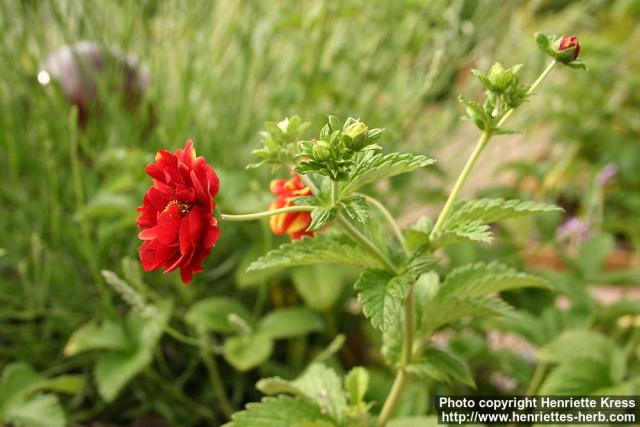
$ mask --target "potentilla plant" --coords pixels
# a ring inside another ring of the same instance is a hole
[[[220,235],[220,223],[269,219],[273,233],[290,235],[291,241],[263,255],[248,267],[252,271],[327,263],[349,264],[363,269],[354,287],[364,315],[383,336],[382,354],[397,374],[385,402],[366,402],[368,374],[364,367],[354,368],[343,378],[322,363],[312,363],[298,379],[265,378],[256,385],[268,397],[233,415],[228,427],[388,426],[404,387],[411,377],[475,384],[465,363],[449,352],[435,346],[430,339],[434,332],[453,322],[469,316],[514,316],[514,309],[496,295],[500,291],[526,287],[551,288],[545,279],[517,271],[501,263],[476,263],[456,268],[441,279],[435,272],[440,248],[461,241],[490,243],[493,238],[490,224],[504,219],[560,209],[556,206],[530,201],[487,199],[459,201],[459,194],[485,147],[497,136],[515,132],[505,126],[510,116],[530,97],[557,64],[584,69],[584,64],[577,60],[580,49],[576,36],[551,37],[536,35],[537,44],[553,59],[531,86],[521,83],[518,66],[506,68],[496,62],[487,73],[472,71],[486,90],[483,103],[460,96],[468,117],[481,132],[476,146],[453,186],[445,204],[435,221],[425,216],[406,229],[400,227],[383,202],[364,193],[368,185],[387,178],[429,167],[435,160],[416,154],[383,152],[381,128],[371,128],[361,119],[329,117],[316,138],[304,139],[301,134],[309,126],[296,116],[268,125],[262,136],[262,147],[254,151],[261,161],[251,167],[269,165],[275,173],[289,174],[270,183],[275,198],[267,211],[236,216],[218,212],[214,200],[220,185],[214,169],[201,157],[197,157],[191,140],[177,152],[160,151],[146,170],[155,181],[145,196],[138,220],[141,240],[140,257],[144,270],[180,271],[183,282],[190,282]],[[387,227],[380,227],[377,218],[383,218]]]

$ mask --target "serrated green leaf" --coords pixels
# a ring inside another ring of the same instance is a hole
[[[118,323],[111,321],[106,321],[99,323],[92,321],[82,326],[72,334],[64,348],[64,354],[67,356],[72,356],[82,352],[96,350],[124,350],[130,346],[130,341],[127,335],[123,324]]]
[[[345,377],[344,382],[344,387],[346,391],[350,405],[358,407],[364,405],[364,397],[368,388],[369,382],[369,375],[367,370],[362,367],[353,367]]]
[[[466,106],[467,114],[469,118],[475,123],[480,130],[488,129],[492,127],[492,117],[485,110],[483,106],[478,103],[471,100],[463,96],[459,96],[458,100]],[[491,82],[483,76],[480,80],[483,85],[490,85],[487,87],[492,87]]]
[[[304,336],[312,332],[316,332],[323,329],[323,322],[321,317],[315,312],[305,307],[292,307],[278,309],[267,314],[260,322],[257,329],[274,339],[291,338]]]
[[[377,154],[366,157],[353,168],[350,173],[347,182],[343,187],[340,194],[342,198],[349,196],[351,193],[364,186],[382,179],[413,171],[419,168],[435,163],[435,161],[422,155],[393,153],[389,154]]]
[[[330,414],[336,421],[341,421],[344,417],[344,413],[346,406],[346,398],[340,377],[336,374],[334,370],[322,364],[312,364],[303,374],[290,383],[295,387],[303,392],[307,397],[315,402],[321,409],[322,413]]]
[[[311,223],[307,229],[307,231],[316,231],[321,229],[325,227],[331,223],[335,218],[337,212],[335,208],[317,207],[311,213]]]
[[[45,395],[39,394],[27,399],[15,401],[5,410],[4,415],[0,417],[5,421],[18,427],[64,427],[66,423],[65,415],[63,410],[56,397],[51,395]]]
[[[420,256],[414,257],[410,259],[407,265],[407,273],[413,276],[416,280],[419,276],[428,271],[437,263],[438,259],[437,257],[429,255],[424,256]]]
[[[209,331],[225,333],[232,333],[237,330],[229,321],[229,316],[233,314],[237,315],[249,324],[253,323],[252,317],[248,310],[238,301],[227,297],[213,297],[201,300],[192,306],[185,315],[185,321],[192,326],[197,327],[201,327]]]
[[[463,241],[470,241],[484,243],[491,243],[493,240],[493,234],[489,225],[476,221],[457,224],[440,232],[431,242],[431,247],[435,249],[455,243]]]
[[[264,397],[260,403],[248,403],[245,410],[233,414],[232,421],[222,427],[296,427],[305,422],[324,422],[337,427],[328,415],[323,414],[318,406],[308,401],[281,395],[280,397]]]
[[[272,352],[273,348],[273,343],[271,337],[261,331],[247,336],[241,335],[231,337],[226,339],[223,346],[223,354],[226,360],[236,369],[240,371],[246,371],[258,366],[268,359]]]
[[[255,271],[270,268],[282,268],[296,266],[333,263],[352,265],[368,268],[385,268],[380,261],[355,243],[346,235],[331,233],[322,233],[314,237],[306,237],[291,243],[284,244],[255,261],[250,265],[247,271]]]
[[[370,319],[374,327],[384,332],[387,329],[392,325],[397,322],[405,299],[409,290],[409,285],[406,277],[396,276],[384,270],[365,270],[355,284],[355,288],[358,292],[358,299],[363,306],[363,312],[366,317]]]
[[[340,204],[343,211],[350,218],[356,222],[363,224],[370,216],[369,205],[365,198],[359,195],[355,195],[345,198],[347,199],[342,200]]]
[[[458,268],[449,273],[440,288],[438,297],[445,298],[450,295],[454,295],[458,298],[470,298],[489,295],[498,292],[526,287],[531,287],[550,288],[551,286],[547,280],[537,276],[519,272],[503,264],[493,262],[488,264],[482,263],[469,264]]]
[[[262,392],[270,394],[285,393],[306,398],[316,403],[323,413],[329,414],[335,419],[339,421],[344,418],[344,412],[347,405],[344,391],[340,377],[333,370],[320,363],[314,363],[307,368],[299,377],[292,381],[287,381],[277,377],[270,378],[259,381],[257,386]]]
[[[444,229],[451,229],[455,226],[460,224],[469,222],[492,223],[501,220],[539,213],[563,210],[558,206],[532,201],[508,200],[498,198],[496,199],[484,199],[465,201],[458,203],[451,214],[445,222]]]
[[[450,383],[456,381],[458,381],[475,388],[475,382],[467,364],[461,359],[455,355],[449,352],[431,347],[427,349],[420,359],[410,364],[407,368],[408,371],[420,378],[428,377],[438,382]]]

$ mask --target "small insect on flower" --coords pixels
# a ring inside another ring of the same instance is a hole
[[[139,253],[142,266],[145,271],[164,269],[165,273],[180,268],[181,278],[184,283],[190,283],[194,273],[203,271],[202,261],[208,256],[220,233],[214,214],[215,198],[219,189],[219,179],[216,173],[203,157],[197,157],[192,141],[188,139],[184,149],[178,149],[175,154],[165,150],[158,151],[154,163],[149,164],[145,169],[148,175],[153,178],[153,184],[144,196],[143,205],[137,209],[140,213],[136,224],[141,230],[138,237],[143,240]]]
[[[294,206],[292,199],[302,196],[308,196],[313,195],[311,191],[303,182],[299,175],[292,171],[292,178],[288,179],[276,179],[271,182],[270,191],[278,197],[269,205],[269,210],[273,210],[287,207]],[[270,217],[270,225],[273,232],[278,235],[288,234],[294,241],[304,236],[314,236],[313,232],[306,231],[311,223],[311,216],[309,212],[290,212],[276,215]]]

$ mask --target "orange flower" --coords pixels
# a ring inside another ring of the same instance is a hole
[[[274,210],[295,205],[290,201],[296,197],[313,195],[311,191],[303,182],[299,175],[292,171],[292,178],[288,179],[277,179],[272,181],[270,185],[270,191],[278,197],[270,204],[269,210]],[[309,212],[290,212],[272,216],[270,219],[270,225],[273,232],[278,235],[288,234],[294,241],[304,236],[314,236],[313,232],[305,231],[311,223],[311,216]]]

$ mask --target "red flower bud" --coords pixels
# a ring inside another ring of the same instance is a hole
[[[276,179],[271,182],[270,191],[278,197],[269,205],[269,210],[274,210],[295,205],[291,200],[296,197],[313,195],[311,190],[304,184],[299,175],[292,171],[292,178],[288,179]],[[313,232],[306,231],[311,223],[311,216],[309,212],[291,212],[282,214],[275,215],[270,218],[270,225],[273,232],[277,235],[288,234],[294,241],[304,236],[314,236]]]
[[[558,45],[557,50],[561,52],[564,51],[571,51],[572,53],[571,60],[575,60],[578,56],[580,51],[580,45],[576,36],[571,35],[571,36],[564,35],[560,40]]]
[[[178,149],[175,154],[164,150],[157,151],[155,162],[146,166],[146,173],[153,178],[154,182],[145,195],[142,206],[137,209],[140,213],[136,223],[141,230],[139,237],[144,241],[139,251],[142,266],[145,271],[161,269],[167,272],[180,268],[182,282],[189,283],[192,279],[193,273],[202,271],[202,261],[208,256],[220,233],[216,219],[212,216],[215,208],[215,197],[219,188],[219,177],[203,157],[197,157],[191,140],[188,140],[184,149]]]

